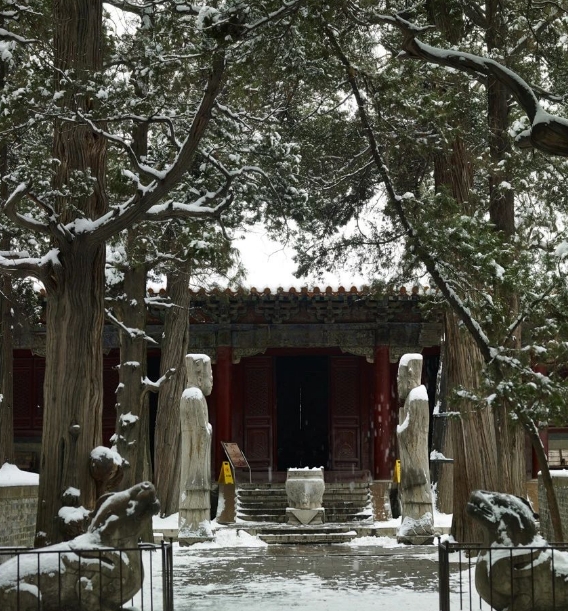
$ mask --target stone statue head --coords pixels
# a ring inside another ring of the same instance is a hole
[[[188,387],[198,387],[206,397],[211,394],[213,385],[213,380],[210,356],[202,354],[187,354],[186,359],[187,383]]]
[[[397,381],[399,402],[403,404],[411,390],[421,385],[422,366],[423,358],[421,354],[404,354],[401,359],[399,365]]]

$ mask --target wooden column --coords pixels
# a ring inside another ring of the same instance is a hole
[[[216,376],[214,380],[214,387],[216,387],[216,419],[215,448],[215,472],[218,473],[220,469],[222,460],[226,460],[221,445],[221,441],[228,442],[232,441],[231,418],[232,386],[232,346],[218,346],[217,351]]]
[[[391,371],[388,346],[380,346],[375,349],[374,382],[374,405],[373,420],[374,442],[374,456],[373,473],[374,479],[390,480],[392,475],[394,451],[392,447],[393,433],[393,420],[391,412]]]

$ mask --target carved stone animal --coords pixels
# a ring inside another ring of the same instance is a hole
[[[68,542],[40,549],[38,566],[38,554],[22,554],[0,565],[0,610],[5,611],[117,611],[139,591],[143,581],[143,569],[139,551],[120,552],[108,548],[136,548],[140,532],[160,509],[154,486],[149,482],[142,482],[123,492],[105,494],[99,498],[88,532]]]
[[[466,512],[484,527],[485,546],[491,548],[478,556],[475,573],[475,583],[479,595],[497,611],[548,611],[568,609],[568,552],[540,549],[549,544],[537,534],[536,515],[526,499],[512,495],[478,490],[472,493]]]

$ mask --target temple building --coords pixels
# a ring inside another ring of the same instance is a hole
[[[208,401],[213,432],[213,473],[218,473],[224,457],[221,441],[237,443],[247,458],[255,481],[283,481],[287,467],[325,467],[326,479],[337,480],[357,477],[370,480],[391,480],[396,453],[396,430],[398,411],[396,380],[398,361],[405,352],[420,353],[424,356],[423,383],[427,386],[432,410],[442,328],[439,312],[422,307],[428,300],[418,288],[380,293],[354,287],[349,290],[291,289],[194,292],[188,320],[190,327],[190,353],[203,353],[212,357],[214,386]],[[14,419],[16,447],[20,466],[37,469],[40,451],[45,336],[38,332],[18,338],[14,364]],[[106,443],[113,432],[115,422],[114,395],[118,381],[118,334],[113,327],[105,330],[104,389],[105,404],[103,428]],[[147,333],[159,342],[162,331],[158,313],[152,313]],[[156,379],[159,371],[159,350],[152,350],[148,358],[149,377]]]

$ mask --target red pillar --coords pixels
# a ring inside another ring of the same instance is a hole
[[[232,385],[232,346],[218,346],[217,351],[216,376],[214,383],[216,390],[216,431],[215,438],[216,442],[215,447],[215,468],[217,473],[220,470],[221,462],[226,459],[221,446],[221,441],[226,442],[232,441],[231,413]]]
[[[394,449],[392,448],[393,430],[393,421],[391,411],[391,370],[388,345],[375,348],[374,387],[374,404],[373,423],[374,445],[374,479],[390,480],[392,476]]]

